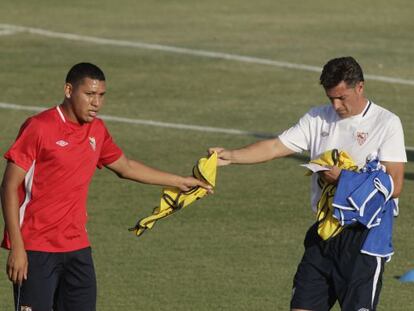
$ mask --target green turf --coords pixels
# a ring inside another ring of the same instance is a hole
[[[121,181],[108,171],[98,171],[91,186],[88,204],[90,219],[88,227],[93,247],[98,280],[98,310],[288,310],[292,278],[302,253],[302,237],[314,218],[308,206],[309,186],[297,159],[290,158],[255,166],[235,166],[219,169],[217,193],[156,225],[154,229],[137,239],[125,230],[140,217],[146,216],[158,202],[160,188]],[[409,1],[355,1],[345,2],[307,1],[187,1],[73,1],[69,2],[5,0],[0,4],[0,22],[92,36],[160,44],[259,57],[289,62],[320,66],[330,57],[353,54],[361,63],[368,74],[414,79],[413,3]],[[62,97],[64,75],[71,65],[80,61],[91,61],[101,66],[107,75],[107,101],[102,113],[116,116],[247,130],[256,132],[277,133],[291,125],[310,107],[327,101],[317,82],[318,73],[156,51],[69,41],[20,33],[0,38],[0,102],[47,107],[59,103]],[[108,122],[112,135],[128,155],[160,168],[182,174],[189,174],[193,164],[211,146],[237,147],[255,141],[254,137],[186,131]],[[405,189],[401,199],[401,216],[397,220],[394,238],[396,254],[386,268],[379,310],[414,310],[413,284],[402,284],[395,278],[414,267],[412,241],[414,166],[412,162],[407,165]],[[402,118],[407,145],[414,146],[414,111],[411,106],[414,87],[367,80],[367,95],[376,102],[396,112]],[[4,153],[15,137],[19,127],[30,112],[0,109],[0,153]],[[10,284],[2,272],[0,278],[0,310],[12,309]],[[0,251],[0,267],[4,267],[8,253]],[[3,172],[4,160],[0,165]]]

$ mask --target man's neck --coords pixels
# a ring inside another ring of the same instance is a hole
[[[354,112],[356,113],[352,115],[358,115],[364,112],[366,108],[369,103],[368,99],[364,97],[360,100],[359,106],[360,108],[356,111]]]
[[[62,112],[66,120],[67,120],[74,123],[80,124],[75,115],[75,114],[71,108],[71,103],[66,100],[64,100],[60,106]]]

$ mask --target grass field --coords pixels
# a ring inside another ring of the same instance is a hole
[[[108,93],[102,114],[128,118],[242,130],[250,132],[277,133],[290,126],[311,107],[327,101],[318,83],[319,72],[287,67],[287,63],[321,67],[331,57],[351,55],[358,59],[367,74],[400,79],[404,82],[383,82],[367,78],[367,94],[370,99],[398,114],[403,122],[407,146],[414,146],[414,111],[411,106],[414,95],[414,22],[412,18],[414,3],[409,1],[325,1],[187,1],[55,1],[4,1],[0,4],[0,23],[79,35],[77,40],[64,39],[61,35],[50,36],[32,31],[9,31],[0,24],[0,103],[47,107],[61,103],[64,76],[73,63],[88,61],[98,64],[106,72]],[[122,181],[106,170],[98,171],[91,186],[88,204],[90,218],[88,228],[93,248],[98,281],[98,310],[288,310],[292,280],[303,251],[302,242],[305,232],[314,219],[309,207],[309,186],[298,158],[289,158],[255,166],[233,166],[219,169],[217,193],[161,222],[150,232],[138,239],[126,230],[139,218],[147,215],[158,202],[160,188]],[[116,141],[127,155],[159,168],[182,174],[189,174],[194,163],[211,146],[238,147],[258,140],[253,136],[175,129],[107,121],[107,125]],[[414,163],[409,161],[394,237],[396,254],[386,268],[379,310],[414,311],[413,284],[402,284],[395,278],[414,267],[413,230],[414,209]],[[0,108],[0,154],[4,153],[13,141],[22,122],[34,112]],[[12,310],[11,287],[3,271],[0,275],[0,311]],[[281,62],[265,64],[243,61],[236,57],[227,59],[195,55],[195,50],[246,56]],[[113,39],[105,44],[99,44],[84,36]],[[6,265],[7,251],[0,251],[0,268]],[[161,49],[139,46],[130,42],[163,45]],[[173,52],[165,46],[191,49],[189,53]],[[0,172],[4,170],[5,161],[1,161]],[[130,43],[121,46],[119,40]]]

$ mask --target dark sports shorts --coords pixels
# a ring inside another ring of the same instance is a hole
[[[385,259],[364,254],[359,251],[368,233],[366,228],[358,224],[347,227],[341,233],[329,240],[323,241],[317,233],[317,222],[307,232],[304,243],[305,251],[294,278],[291,304],[291,308],[320,311],[330,310],[338,299],[342,310],[351,311],[369,311],[376,310],[381,287]]]
[[[14,285],[15,310],[44,311],[95,311],[96,307],[96,280],[90,247],[79,250],[70,252],[58,253],[53,253],[34,251],[27,251],[29,265],[28,266],[28,279],[20,286]]]

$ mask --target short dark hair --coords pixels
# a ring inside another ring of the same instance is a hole
[[[93,64],[89,63],[82,62],[75,65],[70,69],[66,77],[65,83],[70,83],[74,85],[75,85],[82,81],[84,78],[88,78],[101,81],[105,81],[105,76],[102,70],[97,66]]]
[[[362,69],[356,60],[352,57],[349,56],[347,57],[334,58],[327,62],[323,68],[320,78],[320,84],[326,89],[330,89],[338,85],[341,81],[345,81],[348,86],[353,87],[359,82],[364,81],[364,78]]]

